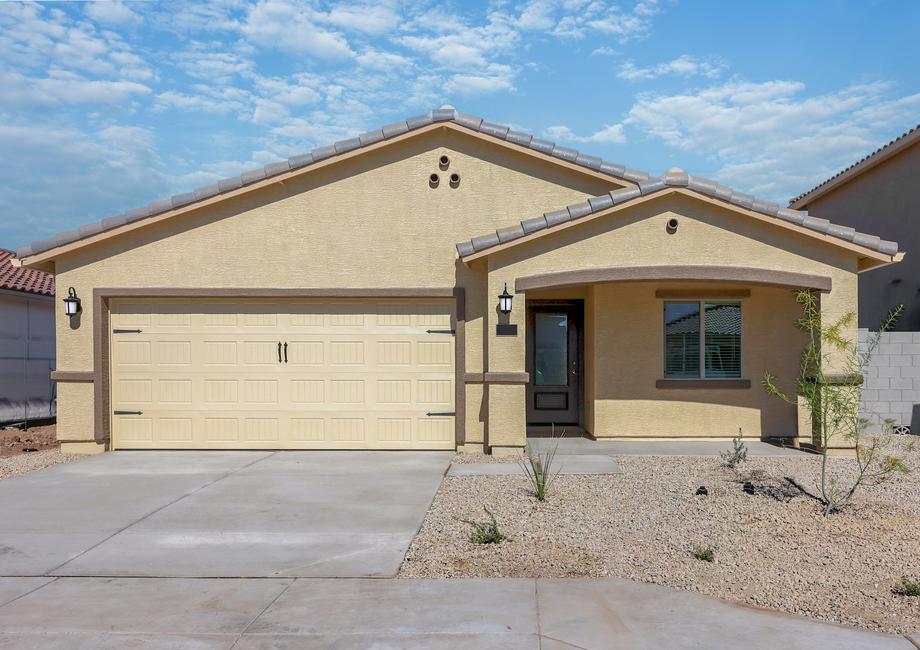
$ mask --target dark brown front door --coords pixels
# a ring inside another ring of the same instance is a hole
[[[527,364],[530,380],[526,392],[528,425],[578,425],[580,412],[581,340],[583,305],[579,303],[553,303],[528,305],[526,338]]]

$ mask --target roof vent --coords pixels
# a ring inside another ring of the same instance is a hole
[[[429,177],[429,186],[433,188],[437,187],[440,179],[438,174],[436,173],[432,173]]]

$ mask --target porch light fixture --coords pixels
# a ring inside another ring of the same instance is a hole
[[[63,299],[65,311],[66,315],[71,317],[74,316],[81,311],[81,301],[77,296],[74,288],[70,287],[68,290],[68,296]]]
[[[503,291],[498,297],[499,301],[499,310],[501,313],[506,315],[511,313],[513,296],[507,291],[507,283],[505,283]]]

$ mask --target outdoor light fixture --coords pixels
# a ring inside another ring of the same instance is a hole
[[[74,316],[81,311],[81,305],[80,307],[81,300],[76,296],[75,288],[70,287],[68,291],[68,296],[63,299],[65,310],[65,314],[68,316]]]
[[[498,296],[499,302],[499,311],[503,314],[510,314],[512,310],[512,303],[513,297],[507,290],[507,283],[505,283],[503,292]]]

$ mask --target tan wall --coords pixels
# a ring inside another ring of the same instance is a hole
[[[654,388],[654,382],[661,377],[661,303],[654,298],[655,288],[687,288],[680,283],[652,285],[595,285],[586,304],[586,318],[595,328],[586,350],[593,350],[595,367],[589,389],[598,400],[586,414],[586,426],[598,435],[696,436],[733,435],[739,426],[752,435],[790,435],[795,432],[796,410],[766,396],[759,387],[760,376],[766,367],[782,378],[788,390],[796,373],[800,336],[791,325],[799,313],[788,289],[753,288],[744,315],[745,378],[752,381],[752,388],[744,391],[681,391]],[[746,267],[805,273],[832,277],[832,292],[822,295],[822,309],[831,321],[857,308],[856,255],[828,244],[788,233],[784,230],[684,196],[669,196],[639,206],[627,213],[584,223],[489,256],[489,295],[498,293],[506,281],[511,290],[516,278],[546,273],[608,267],[671,265],[712,265]],[[490,369],[512,372],[524,370],[524,337],[495,337],[493,327],[499,315],[492,314],[488,340]],[[667,234],[664,223],[673,216],[681,221],[676,235]],[[525,310],[516,308],[510,318],[523,330]],[[617,395],[632,384],[625,400]],[[855,326],[846,334],[855,337]],[[617,357],[623,349],[628,357]]]
[[[259,190],[58,258],[56,264],[58,286],[73,286],[82,298],[83,311],[77,328],[57,309],[58,369],[73,371],[93,371],[92,322],[92,290],[99,287],[216,288],[272,287],[295,288],[463,287],[467,290],[466,365],[470,372],[485,370],[483,338],[486,322],[485,270],[470,270],[458,262],[454,242],[614,189],[621,184],[555,166],[453,131],[426,134],[263,190]],[[63,412],[62,439],[90,439],[93,431],[85,409],[86,388],[63,390],[60,399]],[[446,153],[452,160],[448,173],[438,169],[437,159]],[[453,171],[461,175],[460,187],[450,188],[446,176]],[[436,189],[428,186],[431,172],[441,173],[442,181]],[[478,414],[481,404],[468,404],[470,418]],[[482,439],[482,427],[471,429],[471,436]],[[468,398],[475,401],[479,394],[473,388]]]

